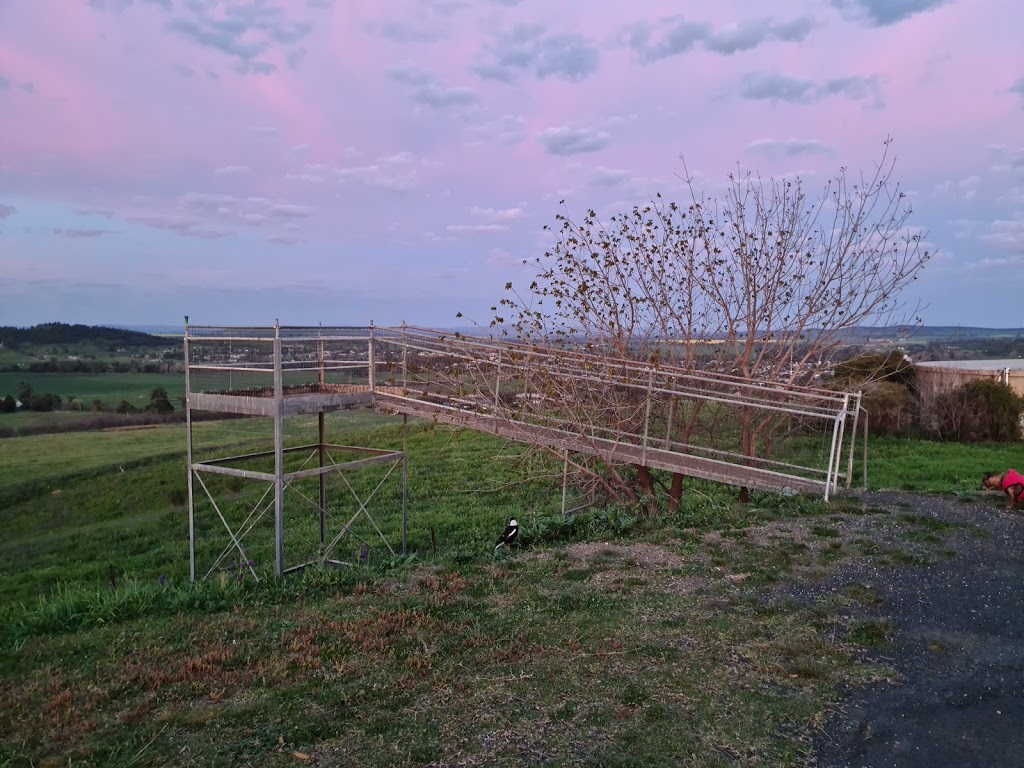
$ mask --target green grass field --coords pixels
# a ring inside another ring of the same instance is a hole
[[[239,574],[235,553],[203,584],[189,584],[184,426],[0,439],[0,765],[467,765],[656,766],[807,765],[810,739],[841,688],[889,678],[890,670],[864,654],[878,639],[845,616],[845,607],[872,599],[871,591],[853,584],[840,601],[806,605],[767,597],[796,571],[869,552],[837,543],[835,528],[841,515],[867,515],[879,531],[893,531],[888,560],[910,557],[899,548],[939,538],[926,521],[864,508],[855,500],[822,501],[757,493],[749,506],[736,503],[735,489],[691,481],[678,514],[649,517],[636,509],[595,509],[562,520],[559,468],[486,435],[415,423],[410,429],[408,558],[392,556],[367,518],[360,515],[334,554],[350,566],[276,579],[270,575],[273,547],[269,519],[258,523],[244,543],[261,581]],[[1022,447],[965,446],[873,438],[869,484],[950,493],[972,493],[985,469],[1024,465]],[[369,508],[375,525],[396,551],[401,541],[401,484],[381,466],[331,481],[329,530],[338,530],[379,484]],[[198,504],[202,574],[228,542],[217,509],[236,530],[264,493],[259,482],[210,477],[216,504]],[[197,451],[209,457],[267,447],[268,421],[245,420],[196,424]],[[328,417],[329,441],[394,449],[402,444],[397,420],[356,411]],[[287,556],[316,553],[315,481],[301,481],[288,491]],[[493,540],[512,514],[524,525],[519,549],[494,556]],[[291,421],[286,443],[308,444],[315,418]],[[359,558],[360,538],[369,545],[368,563]]]
[[[87,407],[91,407],[93,400],[98,399],[102,401],[104,409],[111,410],[122,400],[127,400],[138,407],[145,407],[153,390],[158,387],[166,388],[172,403],[177,403],[184,395],[184,376],[180,374],[155,374],[149,373],[127,374],[110,373],[100,374],[76,374],[12,372],[0,373],[0,397],[9,395],[16,398],[22,381],[28,382],[36,393],[49,393],[59,395],[66,403],[73,398],[80,398]]]

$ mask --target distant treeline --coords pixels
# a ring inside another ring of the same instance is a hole
[[[37,422],[21,426],[13,426],[17,422],[0,422],[0,439],[33,435],[100,430],[182,423],[186,422],[186,414],[182,412],[163,414],[148,412],[126,414],[97,414],[93,417],[65,420],[57,422]],[[193,421],[209,421],[243,419],[252,417],[240,414],[225,414],[205,412],[193,412]]]
[[[79,324],[45,323],[26,328],[0,326],[0,343],[11,349],[19,349],[22,345],[73,344],[86,342],[104,344],[122,348],[141,347],[152,347],[167,343],[166,339],[145,333],[101,326],[91,326]]]
[[[20,364],[0,365],[0,372],[52,373],[165,373],[176,367],[181,357],[181,353],[172,353],[164,357],[165,362],[154,361],[142,362],[136,360],[120,361],[69,359],[35,361],[28,364]]]

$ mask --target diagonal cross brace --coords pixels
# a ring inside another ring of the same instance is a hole
[[[240,541],[230,527],[220,509],[199,473],[195,472],[196,477],[222,522],[239,554],[241,559],[245,560],[248,567],[254,578],[259,580],[252,565],[249,565]],[[208,572],[204,578],[208,578],[216,567],[216,563]],[[223,556],[218,559],[218,564],[223,558]]]
[[[396,462],[388,471],[365,501],[361,500],[342,473],[341,477],[360,506],[346,524],[325,549],[321,557],[321,562],[325,561],[338,543],[346,534],[359,515],[364,513],[371,522],[390,552],[394,557],[395,553],[366,509],[369,503],[402,462]]]
[[[248,535],[271,508],[273,501],[268,502],[253,520],[253,516],[267,497],[274,486],[270,484],[248,515],[239,528],[238,539],[241,540]],[[232,546],[230,542],[222,551],[209,571],[204,578],[204,580],[216,569],[231,550]]]

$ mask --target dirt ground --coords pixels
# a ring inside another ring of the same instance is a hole
[[[821,583],[808,586],[800,599],[816,599],[853,582],[871,586],[881,599],[860,611],[859,620],[887,621],[891,626],[890,644],[872,652],[869,657],[892,666],[898,673],[896,682],[851,690],[814,745],[819,768],[944,767],[1024,767],[1024,514],[1007,512],[1005,501],[995,496],[965,502],[954,497],[878,492],[864,495],[865,504],[889,508],[897,512],[923,515],[964,526],[943,532],[943,548],[952,551],[926,565],[874,566],[863,561],[838,568]]]

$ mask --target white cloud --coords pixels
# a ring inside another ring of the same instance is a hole
[[[412,90],[411,97],[417,102],[433,108],[441,109],[449,107],[470,105],[478,102],[478,95],[473,89],[466,87],[449,87],[436,84],[427,84]]]
[[[605,132],[587,128],[573,128],[564,126],[547,129],[538,133],[537,138],[549,154],[562,155],[569,155],[599,151],[608,146],[611,141],[611,135]]]
[[[745,152],[777,157],[793,157],[812,154],[830,154],[835,151],[834,147],[820,140],[791,138],[785,139],[772,139],[767,138],[756,140],[747,145]]]
[[[469,133],[480,140],[478,143],[513,145],[520,143],[526,136],[526,119],[520,115],[505,114],[495,119],[482,123],[472,123],[468,128]]]
[[[516,82],[523,73],[532,73],[539,78],[554,77],[572,82],[583,80],[596,73],[599,63],[599,51],[593,43],[577,33],[550,35],[538,24],[517,24],[511,30],[498,36],[486,49],[472,69],[480,78],[508,83]]]
[[[834,6],[856,19],[862,21],[870,26],[882,27],[896,24],[914,15],[935,10],[953,0],[831,0]]]
[[[631,175],[629,171],[622,169],[615,169],[602,166],[598,166],[591,171],[588,181],[589,185],[595,187],[611,187],[618,186],[628,180]]]
[[[309,206],[290,204],[277,204],[270,207],[268,215],[281,218],[304,218],[312,215],[315,209]]]
[[[450,233],[485,233],[489,234],[506,232],[510,229],[507,225],[497,224],[469,225],[465,224],[447,225],[446,231]]]
[[[365,165],[332,169],[332,173],[341,183],[356,182],[381,189],[398,192],[410,191],[418,183],[420,170],[437,164],[435,162],[409,152],[400,152],[378,158],[374,163]]]
[[[1020,212],[1013,220],[996,220],[991,223],[989,233],[979,236],[978,240],[1002,249],[1024,254],[1024,212]]]
[[[508,221],[513,221],[525,217],[526,213],[522,208],[518,207],[504,209],[500,209],[472,207],[469,212],[475,216],[479,216],[493,222]]]
[[[391,80],[410,87],[409,95],[415,101],[426,106],[438,109],[475,104],[479,99],[475,90],[467,87],[453,87],[446,84],[432,72],[411,61],[403,61],[393,66],[387,71],[387,75]]]
[[[641,63],[649,64],[692,51],[697,45],[702,45],[705,50],[726,56],[752,50],[770,41],[789,43],[801,42],[806,39],[815,26],[814,19],[806,16],[775,24],[768,18],[753,18],[727,24],[717,28],[707,22],[690,20],[678,14],[655,22],[643,21],[632,24],[621,36],[621,40],[636,53]]]

